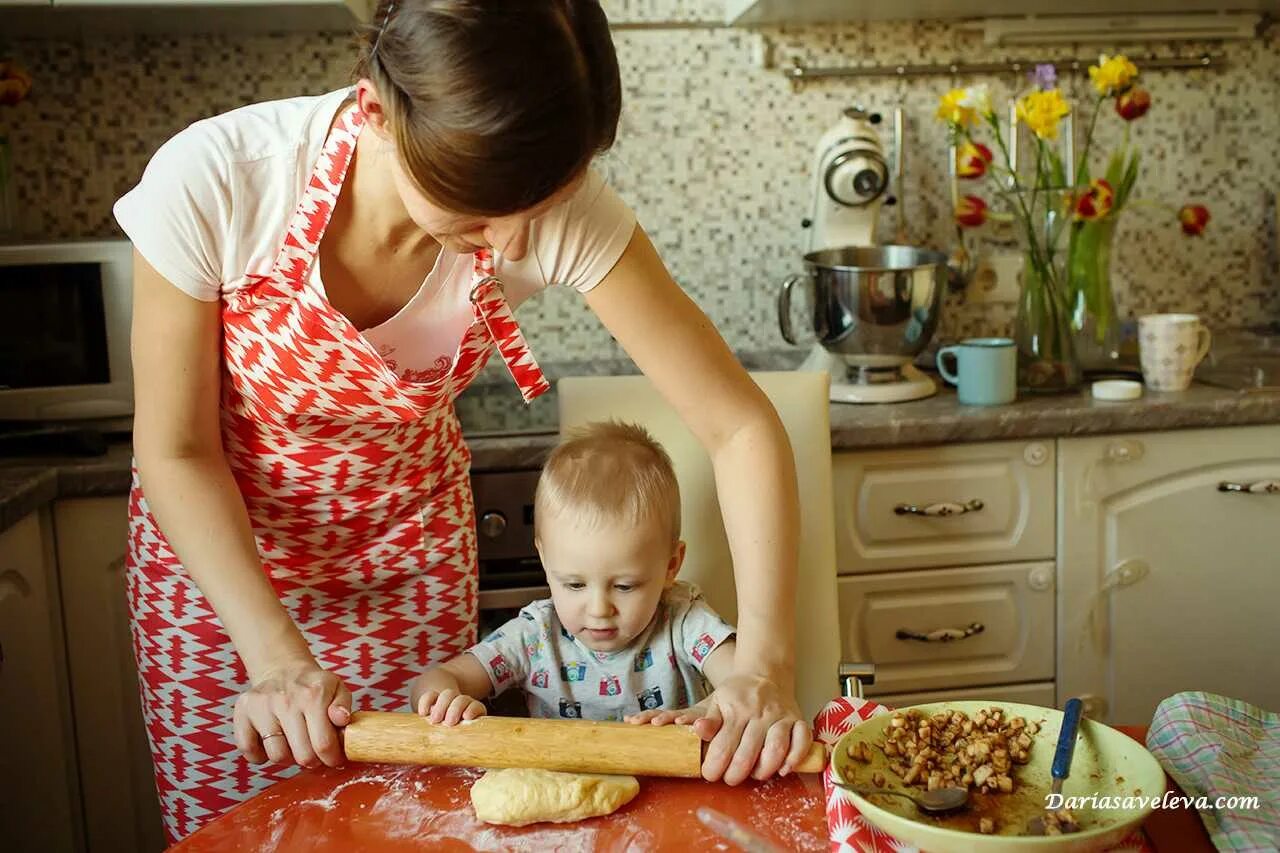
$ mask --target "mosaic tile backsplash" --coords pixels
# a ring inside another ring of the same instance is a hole
[[[799,269],[807,233],[799,225],[809,208],[811,147],[843,107],[856,103],[888,114],[900,104],[907,113],[907,180],[893,191],[903,199],[910,242],[946,250],[951,244],[944,132],[933,116],[937,95],[951,86],[985,82],[1003,99],[1019,84],[1011,76],[847,79],[810,82],[795,90],[779,71],[756,64],[762,38],[782,64],[795,57],[809,65],[986,62],[1017,57],[1090,57],[1098,45],[1009,50],[984,47],[981,35],[954,22],[935,21],[741,29],[696,25],[720,20],[718,0],[617,0],[605,4],[615,22],[682,21],[685,28],[619,29],[614,34],[624,82],[624,106],[618,143],[601,164],[654,240],[673,275],[710,316],[733,348],[743,353],[781,348],[774,306],[779,281]],[[90,37],[72,41],[24,39],[6,45],[37,80],[31,99],[16,107],[0,108],[0,133],[10,137],[26,238],[51,239],[117,235],[110,204],[136,181],[153,150],[191,121],[254,101],[323,92],[347,83],[353,52],[343,34]],[[1121,315],[1171,310],[1200,312],[1213,328],[1280,321],[1276,196],[1280,186],[1280,28],[1273,28],[1248,42],[1105,46],[1134,56],[1221,54],[1225,67],[1204,71],[1149,71],[1142,75],[1156,106],[1131,129],[1146,158],[1136,195],[1175,207],[1190,199],[1206,204],[1214,217],[1205,236],[1183,238],[1171,213],[1154,207],[1125,211],[1113,265]],[[623,354],[573,291],[555,289],[521,307],[520,318],[540,359],[547,363],[619,359]],[[938,337],[1008,332],[1013,307],[974,304],[949,296]],[[1121,122],[1112,114],[1099,121],[1104,152],[1119,139]],[[1089,94],[1085,75],[1067,77],[1067,94],[1080,102]],[[882,237],[891,234],[897,214],[889,207],[882,213]]]

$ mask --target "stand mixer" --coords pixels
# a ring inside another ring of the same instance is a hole
[[[804,258],[806,274],[789,276],[782,284],[778,299],[779,328],[787,343],[796,344],[791,323],[790,298],[796,283],[807,283],[813,330],[818,342],[800,369],[828,371],[831,375],[831,400],[856,403],[895,402],[925,398],[937,392],[934,382],[911,365],[913,358],[925,348],[936,327],[947,270],[944,254],[900,245],[876,246],[873,238],[889,184],[889,168],[875,127],[881,117],[855,107],[844,110],[839,121],[824,133],[813,152],[813,216],[804,223],[810,228],[808,252]],[[901,130],[896,141],[900,153],[903,142]]]

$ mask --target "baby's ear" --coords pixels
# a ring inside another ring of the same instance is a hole
[[[682,566],[686,551],[686,543],[682,540],[678,540],[672,554],[667,567],[665,582],[666,587],[673,585]]]

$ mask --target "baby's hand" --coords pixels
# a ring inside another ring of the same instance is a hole
[[[454,689],[450,688],[442,691],[427,690],[419,697],[416,709],[418,714],[428,718],[433,724],[455,725],[463,721],[475,719],[486,714],[486,708],[481,702]]]

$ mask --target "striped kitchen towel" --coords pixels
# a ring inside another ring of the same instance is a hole
[[[1236,699],[1203,692],[1183,692],[1165,699],[1157,708],[1147,735],[1147,747],[1188,796],[1207,798],[1196,806],[1215,846],[1222,851],[1280,851],[1280,715]],[[1257,797],[1257,806],[1217,801],[1226,797]]]

